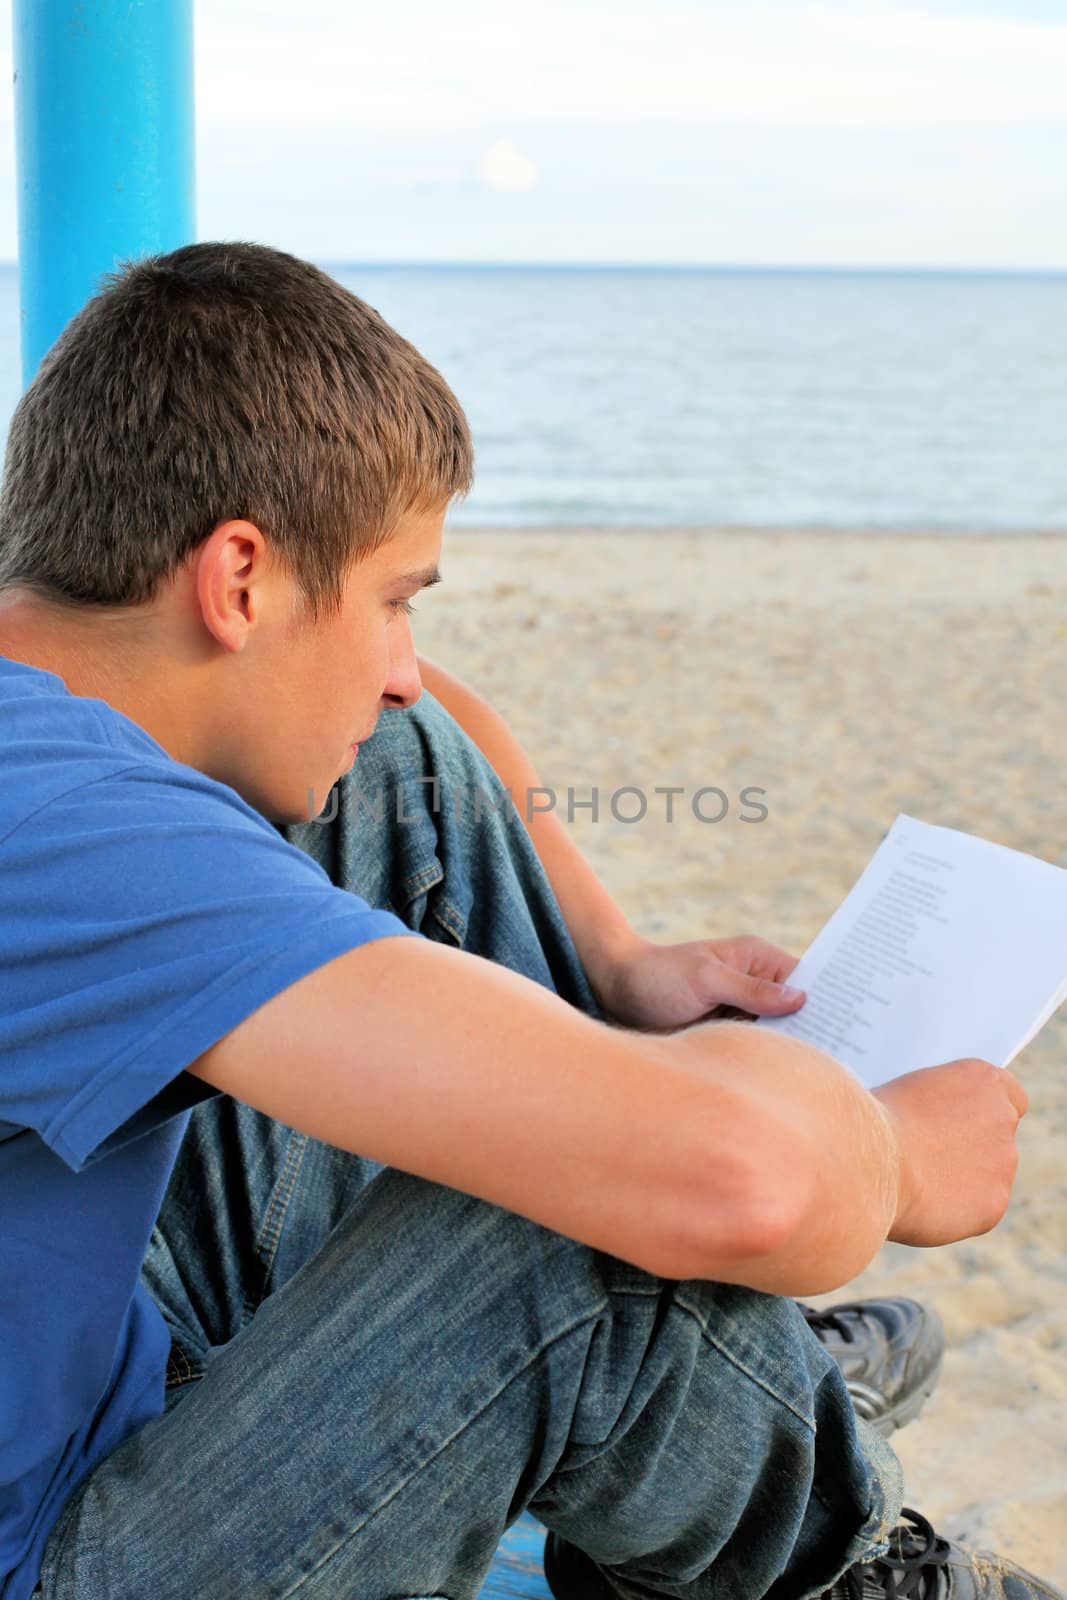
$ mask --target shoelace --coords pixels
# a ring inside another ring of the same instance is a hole
[[[912,1509],[903,1507],[901,1514],[903,1520],[890,1536],[891,1548],[888,1553],[861,1567],[851,1568],[844,1576],[843,1600],[864,1600],[865,1579],[877,1585],[887,1600],[934,1600],[940,1593],[939,1573],[946,1567],[950,1553],[950,1545],[938,1536],[927,1519]]]
[[[823,1329],[838,1331],[845,1342],[854,1342],[856,1337],[855,1329],[843,1314],[852,1308],[850,1304],[822,1311],[802,1303],[800,1308],[808,1324],[813,1330]]]

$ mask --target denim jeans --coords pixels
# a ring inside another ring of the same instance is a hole
[[[504,1529],[525,1509],[590,1554],[622,1597],[673,1596],[690,1600],[782,1600],[821,1593],[849,1564],[882,1546],[900,1505],[899,1466],[886,1444],[855,1421],[842,1378],[790,1300],[708,1281],[665,1281],[493,1205],[326,1145],[221,1095],[194,1111],[142,1270],[173,1335],[164,1411],[100,1463],[67,1504],[47,1546],[40,1591],[46,1600],[395,1600],[416,1596],[474,1600]],[[386,713],[334,796],[336,814],[283,830],[343,884],[434,938],[507,964],[595,1015],[590,988],[520,818],[500,801],[496,777],[444,710],[426,693],[414,708]]]

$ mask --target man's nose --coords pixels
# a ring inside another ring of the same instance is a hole
[[[390,631],[390,653],[389,674],[382,698],[390,707],[399,708],[413,705],[421,695],[423,688],[410,626],[406,618],[400,617]]]

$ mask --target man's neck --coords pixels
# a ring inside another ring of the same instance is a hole
[[[73,695],[101,699],[136,722],[177,759],[189,762],[196,722],[186,695],[168,693],[159,669],[153,670],[143,650],[139,650],[133,633],[142,631],[125,618],[118,618],[113,611],[85,618],[69,608],[57,608],[34,597],[0,596],[0,654],[59,676]]]

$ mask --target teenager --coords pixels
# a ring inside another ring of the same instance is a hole
[[[1025,1094],[1012,1075],[975,1060],[930,1067],[869,1094],[836,1062],[799,1042],[704,1017],[756,978],[780,991],[791,960],[758,939],[660,949],[601,925],[591,884],[573,895],[527,837],[433,810],[425,778],[493,768],[422,681],[405,610],[438,571],[445,506],[471,479],[463,413],[441,378],[365,305],[308,264],[253,246],[200,245],[128,268],[87,305],[52,349],[12,421],[0,514],[0,1054],[0,1283],[0,1568],[4,1600],[156,1600],[475,1595],[502,1530],[526,1506],[552,1530],[547,1561],[557,1594],[728,1596],[1054,1594],[1007,1562],[948,1546],[917,1516],[900,1522],[899,1467],[883,1439],[856,1417],[842,1371],[790,1297],[846,1283],[888,1238],[926,1246],[987,1231],[1006,1209]],[[361,832],[363,857],[332,876],[289,839],[369,752],[422,800],[412,823]]]

